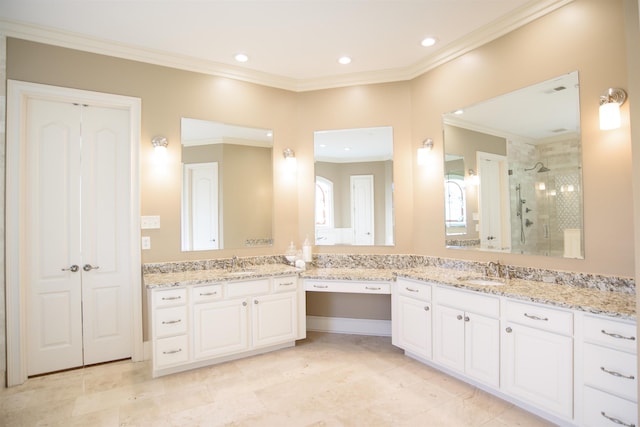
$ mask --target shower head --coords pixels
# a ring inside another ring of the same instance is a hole
[[[533,167],[529,168],[525,168],[524,171],[530,171],[535,169],[539,166],[541,167],[536,171],[539,173],[545,172],[549,172],[551,170],[545,166],[542,162],[537,162]]]

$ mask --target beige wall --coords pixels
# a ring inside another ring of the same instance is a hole
[[[142,215],[161,215],[162,229],[145,231],[152,239],[152,250],[142,252],[144,262],[282,253],[290,239],[299,243],[305,235],[313,236],[313,132],[317,130],[383,126],[393,126],[396,243],[394,247],[348,247],[350,253],[412,253],[488,261],[498,258],[508,263],[582,272],[634,276],[634,258],[631,178],[631,150],[628,113],[633,97],[623,107],[623,128],[602,133],[598,128],[598,97],[609,87],[628,87],[622,0],[577,0],[551,14],[410,81],[295,93],[237,81],[12,39],[8,43],[7,78],[142,97],[141,194]],[[580,260],[449,250],[444,245],[442,138],[441,113],[575,70],[579,70],[583,150],[585,229],[585,260]],[[274,247],[190,253],[180,252],[180,118],[184,116],[274,130]],[[151,136],[164,135],[170,139],[169,153],[171,160],[162,176],[150,164]],[[434,138],[436,144],[427,167],[416,167],[416,150],[426,137]],[[295,149],[298,162],[297,180],[283,172],[282,151],[286,146]],[[346,249],[338,247],[315,248],[316,252],[339,253]]]
[[[482,260],[498,259],[511,264],[627,276],[634,275],[634,245],[629,233],[633,228],[631,181],[631,160],[628,112],[632,99],[622,107],[623,127],[619,130],[603,132],[598,129],[598,98],[609,86],[627,88],[626,59],[622,1],[578,0],[491,43],[472,51],[411,81],[413,140],[418,141],[427,137],[434,137],[436,157],[442,156],[442,129],[440,114],[575,70],[579,71],[583,158],[585,246],[585,260],[575,260],[506,254],[498,256],[494,254],[444,249],[443,211],[433,208],[433,200],[443,200],[443,190],[439,180],[443,172],[441,163],[434,162],[433,169],[415,172],[414,200],[416,213],[413,231],[416,236],[430,236],[415,240],[414,252],[424,254]],[[614,64],[605,58],[616,58]]]

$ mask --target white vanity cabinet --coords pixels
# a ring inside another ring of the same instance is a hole
[[[300,291],[297,275],[247,280],[230,281],[168,289],[159,288],[151,290],[150,295],[152,325],[153,375],[157,376],[265,352],[294,345],[299,336],[299,307],[304,305],[304,293]]]
[[[420,359],[432,359],[432,306],[431,302],[432,288],[430,284],[402,278],[398,278],[397,283],[392,292],[392,338],[393,344],[403,349],[409,354]]]
[[[499,329],[500,299],[496,297],[483,295],[468,291],[436,287],[434,291],[435,302],[434,315],[434,360],[440,364],[460,372],[473,379],[495,387],[499,386],[500,378],[500,334]]]
[[[581,369],[583,398],[582,407],[582,419],[585,426],[594,427],[633,426],[638,425],[637,398],[637,340],[635,323],[616,320],[593,315],[583,315],[583,345],[581,353],[577,359]]]
[[[151,318],[153,347],[153,360],[154,370],[177,365],[188,361],[190,357],[188,327],[189,329],[187,298],[187,290],[182,288],[174,288],[153,292],[151,301],[153,308]]]
[[[573,313],[569,311],[549,308],[541,305],[505,300],[505,321],[503,325],[503,338],[502,389],[509,394],[544,410],[566,419],[573,419]]]

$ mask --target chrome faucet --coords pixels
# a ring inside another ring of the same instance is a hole
[[[236,255],[234,255],[231,260],[231,270],[234,271],[235,271],[237,266],[239,262],[238,256]]]
[[[498,261],[489,261],[486,266],[485,269],[486,273],[484,274],[489,277],[491,276],[500,277],[501,277],[502,264]]]

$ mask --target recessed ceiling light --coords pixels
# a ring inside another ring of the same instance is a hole
[[[339,58],[338,61],[340,64],[345,65],[350,64],[352,60],[350,57],[346,56],[343,56]]]
[[[236,61],[241,62],[247,62],[249,58],[248,57],[246,54],[242,53],[239,53],[235,55],[235,57]]]
[[[425,47],[433,46],[437,41],[437,39],[433,37],[427,37],[422,40],[421,45]]]
[[[346,147],[345,146],[344,151],[349,151],[352,149],[350,147]]]

